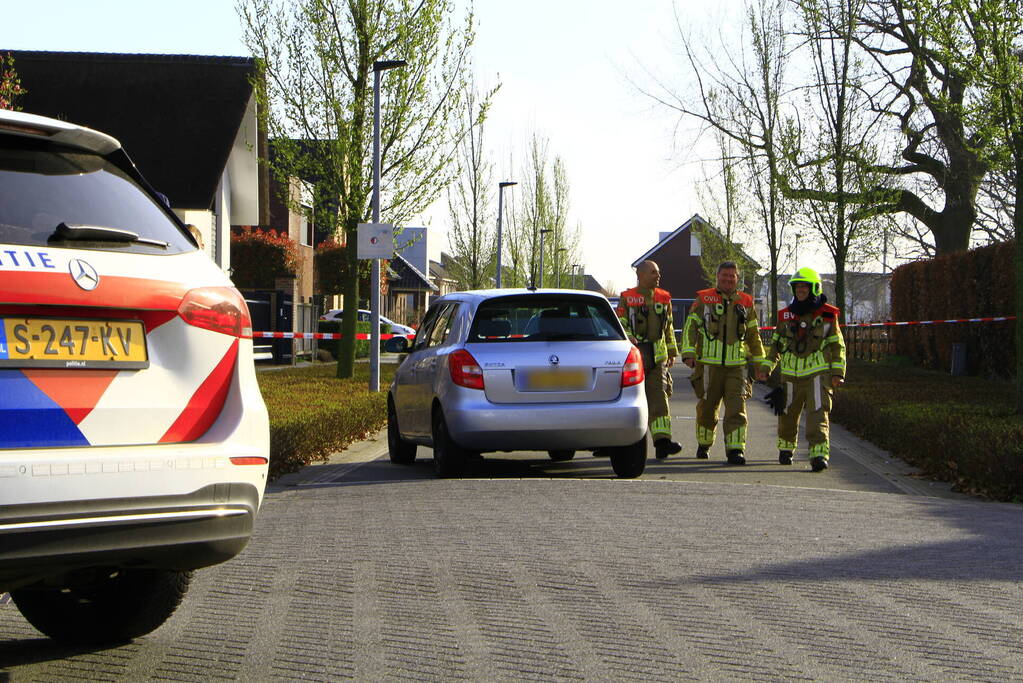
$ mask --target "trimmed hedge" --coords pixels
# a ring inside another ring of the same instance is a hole
[[[1015,277],[1014,257],[1015,241],[1011,241],[903,265],[893,271],[891,283],[892,320],[923,320],[1014,315],[1015,307],[1014,287]],[[891,328],[898,353],[916,359],[923,367],[948,371],[951,366],[952,343],[967,344],[968,374],[1009,378],[1015,375],[1015,325],[1011,322],[950,324]]]
[[[924,369],[851,360],[848,383],[836,393],[832,419],[867,440],[918,467],[929,476],[954,483],[956,490],[996,500],[1023,502],[1023,417],[1014,413],[1012,382],[972,377],[956,377]]]
[[[354,379],[336,379],[336,364],[328,363],[314,366],[257,372],[258,380],[270,416],[270,480],[274,479],[316,461],[326,461],[330,455],[379,430],[386,424],[386,390],[371,394],[368,390],[369,364],[357,364]],[[380,366],[380,382],[383,389],[391,382],[396,365],[385,364]]]

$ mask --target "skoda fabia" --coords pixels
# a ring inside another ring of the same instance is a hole
[[[619,477],[637,477],[644,471],[646,459],[647,406],[643,387],[644,371],[639,351],[629,342],[606,297],[576,290],[492,290],[453,293],[436,299],[426,313],[408,355],[396,372],[388,397],[388,446],[392,462],[413,463],[419,445],[432,447],[435,470],[441,477],[461,474],[468,458],[487,452],[542,450],[555,460],[569,460],[578,451],[590,451],[609,456],[613,470]]]
[[[9,592],[20,611],[41,632],[64,641],[94,643],[125,641],[155,629],[173,613],[187,589],[192,570],[228,560],[246,545],[264,492],[268,462],[268,418],[254,375],[250,319],[244,300],[137,171],[115,138],[57,120],[0,110],[0,593]]]

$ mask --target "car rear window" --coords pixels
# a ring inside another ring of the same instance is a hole
[[[574,341],[621,340],[625,338],[620,325],[608,303],[603,300],[588,296],[536,294],[494,298],[484,302],[477,308],[467,340],[468,343],[476,343],[528,341]]]
[[[15,136],[0,135],[0,243],[24,245],[125,251],[155,254],[170,254],[195,250],[194,245],[156,202],[122,170],[101,156],[80,150]],[[140,242],[97,240],[65,240],[55,233],[61,223],[71,226],[93,226],[133,232],[143,239],[167,243],[166,247]]]

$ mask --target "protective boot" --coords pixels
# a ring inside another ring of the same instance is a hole
[[[664,437],[656,440],[654,443],[655,449],[655,457],[658,459],[664,459],[671,455],[679,453],[682,449],[682,445],[677,442],[672,441],[668,438]]]
[[[709,459],[709,447],[701,445],[702,446],[698,446],[695,457],[698,459]]]
[[[793,460],[793,452],[788,450],[779,450],[779,463],[783,465],[791,465]]]
[[[828,462],[825,458],[821,457],[814,457],[811,461],[811,468],[813,472],[819,472],[825,470],[828,466]]]
[[[746,465],[746,460],[741,449],[732,449],[727,451],[726,456],[728,464],[735,465]]]

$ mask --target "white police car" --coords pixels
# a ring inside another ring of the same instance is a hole
[[[124,641],[154,630],[169,617],[185,594],[192,570],[230,559],[245,547],[264,492],[269,454],[268,417],[254,376],[250,320],[246,304],[224,273],[199,250],[180,221],[157,199],[114,138],[60,121],[0,110],[0,593],[9,592],[26,619],[45,634],[64,641],[97,643]]]

